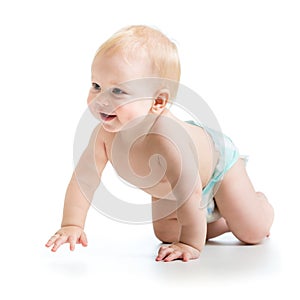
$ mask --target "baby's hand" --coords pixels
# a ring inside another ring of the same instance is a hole
[[[199,258],[200,254],[199,250],[190,246],[189,245],[178,242],[179,243],[174,243],[169,246],[164,246],[160,247],[156,261],[160,261],[169,262],[173,260],[180,259],[181,259],[185,262],[189,261],[191,259],[195,259]]]
[[[52,236],[46,244],[45,246],[50,248],[53,244],[51,251],[56,252],[56,251],[61,245],[65,243],[69,243],[70,245],[70,249],[72,252],[75,248],[75,244],[82,244],[82,246],[86,247],[88,243],[87,244],[87,239],[83,229],[77,226],[64,226]]]

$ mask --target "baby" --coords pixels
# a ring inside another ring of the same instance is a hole
[[[257,244],[269,235],[274,215],[273,209],[264,194],[255,191],[245,169],[245,164],[231,140],[226,136],[195,121],[183,121],[174,116],[168,108],[170,101],[176,97],[180,76],[180,65],[176,46],[167,37],[157,30],[144,26],[131,26],[116,33],[98,49],[92,64],[92,84],[87,101],[91,111],[100,122],[93,132],[89,142],[76,167],[66,192],[61,228],[51,237],[46,246],[51,247],[54,252],[64,243],[70,243],[70,249],[74,250],[76,243],[87,247],[87,240],[84,230],[86,216],[95,192],[100,183],[101,173],[109,161],[120,176],[128,182],[136,186],[152,196],[152,213],[154,233],[166,245],[160,247],[156,260],[168,262],[178,259],[185,261],[198,258],[207,240],[230,231],[241,241],[247,244]]]

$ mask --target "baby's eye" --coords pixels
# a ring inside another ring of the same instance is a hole
[[[113,94],[119,95],[126,94],[125,92],[118,88],[113,88],[112,91]]]
[[[101,86],[94,82],[92,84],[92,88],[97,91],[101,91]]]

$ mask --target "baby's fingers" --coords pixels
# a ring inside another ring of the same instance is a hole
[[[48,247],[52,246],[55,242],[60,236],[59,234],[56,234],[52,236],[45,245],[47,247]]]
[[[167,262],[180,258],[182,258],[182,251],[176,250],[172,247],[170,246],[168,247],[162,246],[159,251],[159,253],[157,257],[156,256],[156,261],[163,261]]]
[[[83,231],[80,237],[79,242],[80,244],[81,242],[82,246],[86,247],[88,244],[87,238],[85,233]]]
[[[70,244],[70,250],[73,251],[75,250],[76,240],[76,238],[72,236],[71,235],[68,239],[68,240]]]
[[[169,262],[177,259],[182,258],[182,252],[177,250],[176,250],[172,252],[167,256],[165,257],[164,262]]]
[[[160,261],[162,260],[173,251],[170,247],[163,246],[161,247],[160,247],[157,257],[156,256],[156,261]]]
[[[76,236],[70,236],[68,239],[69,244],[70,242],[70,250],[73,251],[75,250],[75,245],[78,244],[82,244],[82,246],[86,247],[87,245],[87,239],[85,233],[83,232],[78,239]]]
[[[63,244],[67,242],[68,238],[68,236],[63,235],[59,237],[54,243],[54,245],[51,250],[52,252],[56,252],[59,247]]]
[[[184,262],[188,262],[192,257],[190,253],[186,252],[184,252],[182,256],[182,259]]]

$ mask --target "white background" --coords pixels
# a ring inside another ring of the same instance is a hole
[[[160,297],[165,296],[174,299],[185,296],[193,289],[192,297],[229,298],[287,295],[296,292],[296,280],[292,272],[299,269],[299,258],[297,254],[299,219],[299,140],[300,60],[300,11],[297,1],[231,1],[136,1],[132,0],[122,1],[56,1],[13,0],[0,2],[1,53],[0,60],[1,184],[1,268],[1,294],[8,292],[6,299],[28,298],[35,299],[72,299],[87,298],[91,299],[112,298],[117,295],[126,299]],[[239,247],[231,236],[221,240],[224,244],[213,243],[207,246],[200,260],[186,264],[179,262],[164,264],[153,261],[160,242],[153,236],[151,224],[136,226],[114,222],[91,209],[86,226],[90,246],[84,250],[79,246],[73,254],[65,246],[55,255],[44,247],[45,242],[59,227],[65,190],[73,168],[73,140],[77,124],[86,107],[86,98],[90,84],[90,65],[96,49],[113,33],[123,27],[132,24],[146,24],[160,29],[177,43],[182,63],[182,83],[197,92],[212,108],[225,132],[232,138],[242,153],[250,155],[248,171],[257,189],[265,192],[275,208],[276,216],[270,240],[257,247]]]

